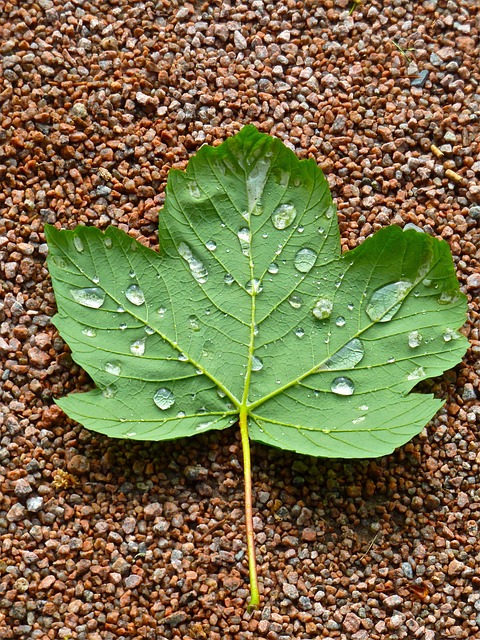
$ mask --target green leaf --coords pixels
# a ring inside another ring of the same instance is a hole
[[[217,148],[202,146],[185,171],[170,171],[165,206],[160,216],[158,254],[111,226],[104,234],[95,228],[78,227],[72,232],[46,227],[49,250],[48,262],[59,311],[53,321],[72,349],[73,359],[89,373],[98,388],[87,393],[70,395],[57,401],[67,414],[88,428],[115,437],[163,441],[227,427],[245,415],[251,440],[316,456],[351,458],[385,455],[417,434],[443,403],[432,396],[410,392],[419,381],[440,374],[460,361],[469,343],[457,330],[465,321],[466,298],[460,293],[447,243],[414,230],[403,231],[395,225],[379,231],[354,250],[341,255],[337,217],[324,175],[312,160],[300,160],[279,141],[248,126]]]

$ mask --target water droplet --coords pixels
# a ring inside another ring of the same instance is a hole
[[[195,427],[195,431],[199,432],[200,431],[204,431],[208,429],[211,426],[212,422],[213,421],[209,421],[207,422],[203,422],[199,424]]]
[[[105,300],[105,292],[99,288],[95,287],[79,289],[71,289],[70,292],[75,302],[76,302],[83,306],[91,308],[100,308],[103,304]]]
[[[82,330],[82,334],[86,335],[88,337],[96,337],[97,334],[95,329],[90,327],[86,327]]]
[[[229,285],[233,284],[234,280],[234,278],[231,274],[227,274],[224,276],[224,280],[225,284]]]
[[[303,226],[299,226],[296,230],[299,234],[302,234],[304,232],[305,228]]]
[[[445,305],[457,302],[459,298],[459,296],[458,292],[453,291],[453,292],[444,291],[439,297],[437,301],[439,303],[437,304]]]
[[[335,322],[335,323],[337,327],[341,327],[345,326],[346,322],[345,318],[342,316],[338,316]]]
[[[138,433],[134,431],[130,431],[126,433],[124,437],[128,438],[132,438],[136,436],[137,434]],[[125,420],[121,420],[122,423]]]
[[[311,270],[315,263],[317,258],[317,254],[311,249],[307,248],[301,248],[296,254],[294,258],[294,265],[297,270],[302,273],[307,273]]]
[[[113,240],[109,237],[105,237],[104,240],[104,244],[107,249],[111,249],[113,244],[112,241]]]
[[[66,262],[63,258],[59,256],[54,255],[51,257],[51,261],[58,267],[63,269],[67,267],[67,263]]]
[[[123,331],[128,328],[126,323],[122,323],[119,325],[119,329]]]
[[[217,393],[218,397],[223,398],[225,398],[226,397],[226,393],[222,390],[223,389],[217,388]]]
[[[92,282],[95,284],[98,284],[100,280],[101,279],[97,276],[93,276],[92,278]]]
[[[205,246],[206,246],[207,250],[214,252],[217,248],[217,244],[212,240],[211,240],[207,242]]]
[[[303,338],[305,334],[305,332],[302,327],[298,327],[295,331],[294,334],[295,332],[296,337],[301,338]]]
[[[194,256],[189,246],[185,243],[181,242],[178,247],[179,254],[187,263],[190,269],[191,273],[194,278],[199,284],[203,284],[207,282],[208,276],[208,272],[206,268],[202,262]]]
[[[248,281],[246,285],[246,291],[251,295],[257,294],[261,292],[263,288],[260,281],[261,280],[255,279]]]
[[[136,274],[134,270],[130,270],[129,273],[129,277],[134,278],[136,277]]]
[[[111,398],[115,397],[117,391],[115,386],[113,385],[107,385],[102,391],[102,395],[104,398],[111,399]]]
[[[116,362],[106,362],[104,366],[104,370],[112,375],[119,376],[121,372],[121,367],[120,363]]]
[[[132,342],[130,346],[130,351],[132,355],[139,356],[143,356],[145,352],[145,343],[146,339],[144,338]]]
[[[395,359],[394,357],[390,357],[387,361],[387,363],[391,364],[394,363],[395,363]]]
[[[322,365],[319,369],[350,369],[356,366],[364,357],[364,349],[362,341],[358,338],[354,338],[341,348]]]
[[[364,421],[365,420],[365,416],[359,416],[359,417],[352,420],[352,424],[358,424]]]
[[[267,269],[270,274],[277,274],[279,271],[279,266],[275,263],[270,263]]]
[[[191,329],[196,332],[200,330],[200,327],[199,322],[197,316],[193,315],[190,315],[188,319],[189,324]]]
[[[137,306],[140,306],[144,304],[145,300],[144,294],[142,289],[136,284],[132,284],[127,288],[125,292],[125,296],[129,302]]]
[[[363,411],[368,411],[369,407],[369,406],[365,404],[360,406],[359,405],[358,410]]]
[[[323,228],[321,225],[318,229],[318,233],[321,235],[323,235],[325,232],[324,226]]]
[[[259,328],[257,324],[254,324],[253,331],[254,336],[258,336],[259,332]]]
[[[190,195],[195,199],[200,199],[201,195],[199,188],[196,182],[192,181],[188,182],[188,187]]]
[[[252,361],[251,370],[254,371],[259,371],[264,368],[263,367],[263,362],[260,358],[256,356],[252,356]]]
[[[125,308],[121,306],[118,306],[116,310],[119,313],[125,313]]]
[[[169,389],[161,387],[157,390],[153,396],[153,400],[157,407],[162,410],[166,410],[170,408],[175,402],[175,398],[173,393]]]
[[[348,310],[352,311],[354,309],[354,305],[353,303],[349,303],[347,306]]]
[[[202,414],[207,413],[207,408],[204,406],[200,406],[196,411],[197,414]]]
[[[150,326],[146,325],[148,326],[145,326],[144,330],[147,335],[153,335],[155,333],[155,329],[154,329]]]
[[[157,311],[157,315],[161,318],[163,318],[165,316],[166,310],[164,307],[160,307]]]
[[[331,384],[331,391],[338,395],[349,396],[353,394],[355,389],[352,380],[346,377],[341,376],[334,379]]]
[[[413,331],[409,333],[408,338],[408,343],[409,347],[413,348],[417,348],[421,343],[423,340],[423,338],[419,331]]]
[[[271,218],[273,224],[276,229],[282,230],[289,227],[294,221],[296,217],[297,213],[295,207],[291,204],[282,204],[273,211]]]
[[[255,204],[252,209],[251,211],[252,215],[257,216],[259,216],[263,214],[263,207],[258,204]]]
[[[249,256],[250,254],[250,250],[251,236],[249,228],[244,227],[239,230],[237,234],[242,252],[244,255]]]
[[[421,378],[425,376],[425,371],[423,367],[418,367],[412,371],[408,376],[407,379],[411,381],[412,380],[416,380]]]
[[[303,303],[303,301],[301,297],[296,295],[291,295],[288,299],[289,304],[295,309],[297,309],[301,307]]]
[[[74,236],[73,241],[74,246],[75,248],[78,252],[82,252],[84,251],[84,247],[83,242],[79,236]]]
[[[248,207],[249,211],[253,213],[263,193],[267,179],[270,166],[270,162],[260,157],[247,175],[246,190],[247,188]]]
[[[325,212],[325,216],[327,219],[331,219],[336,212],[337,209],[335,204],[334,203],[330,203]]]
[[[371,296],[366,308],[366,312],[372,321],[377,322],[385,322],[391,320],[398,311],[412,286],[412,283],[408,281],[398,281],[384,286],[376,290]]]
[[[183,411],[179,411],[176,415],[177,418],[182,418],[186,416],[186,413]]]
[[[184,353],[180,353],[178,356],[178,360],[182,362],[187,361],[188,361],[188,356]]]
[[[312,311],[313,315],[318,319],[323,320],[329,318],[332,312],[333,308],[333,301],[329,299],[325,298],[321,298],[316,302],[315,306]]]
[[[452,340],[456,340],[461,336],[457,332],[449,328],[447,328],[444,333],[443,336],[443,341],[448,342]]]

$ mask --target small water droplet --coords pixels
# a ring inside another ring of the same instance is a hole
[[[143,339],[139,339],[132,342],[130,346],[130,351],[132,355],[139,356],[143,356],[145,352],[145,343],[146,339],[144,337]]]
[[[218,397],[223,398],[225,398],[226,397],[226,393],[222,390],[223,389],[217,388],[217,393]]]
[[[93,276],[92,278],[92,282],[95,284],[98,284],[100,280],[101,279],[97,276]]]
[[[138,433],[134,431],[130,431],[126,433],[125,432],[125,437],[128,438],[132,438],[136,436],[137,434]],[[123,419],[122,421],[122,419],[119,421],[124,422],[125,420]]]
[[[294,334],[295,332],[296,337],[301,338],[303,338],[305,334],[305,331],[300,327],[299,327],[295,330]]]
[[[423,338],[419,331],[413,331],[409,333],[408,338],[408,344],[410,348],[416,348],[420,345],[423,340]]]
[[[368,405],[364,404],[360,406],[359,405],[358,410],[363,411],[368,411],[369,407]]]
[[[254,324],[253,331],[254,336],[258,336],[259,332],[259,328],[257,324]]]
[[[214,251],[217,249],[217,245],[213,240],[209,240],[205,245],[207,249],[208,250],[213,252]]]
[[[127,324],[125,323],[120,323],[119,328],[120,330],[125,331],[123,330],[127,329]]]
[[[242,252],[244,255],[249,256],[250,254],[250,250],[251,236],[249,228],[244,227],[239,230],[237,234]]]
[[[365,420],[365,416],[359,416],[359,417],[352,420],[352,424],[358,424],[364,421]]]
[[[288,228],[294,221],[296,217],[297,212],[293,204],[282,204],[275,209],[271,216],[272,223],[276,229],[282,230]]]
[[[323,228],[321,225],[318,229],[318,233],[321,235],[323,235],[325,232],[324,226]]]
[[[190,315],[188,319],[189,324],[191,329],[196,332],[200,330],[200,326],[199,324],[198,317],[194,315]]]
[[[161,318],[163,318],[164,317],[166,313],[166,309],[164,307],[160,307],[157,311],[157,315]]]
[[[305,228],[303,226],[299,226],[296,230],[299,234],[302,234],[304,232]]]
[[[88,337],[96,337],[97,334],[95,329],[90,327],[86,327],[82,330],[82,334],[83,334]]]
[[[176,415],[177,418],[182,418],[186,416],[186,413],[183,411],[179,411]]]
[[[234,282],[234,278],[231,274],[227,274],[224,276],[224,280],[225,284],[230,285]]]
[[[274,263],[270,263],[267,269],[270,274],[276,274],[279,272],[279,268],[278,264]]]
[[[201,194],[197,183],[193,181],[189,181],[191,182],[188,182],[188,187],[190,195],[195,199],[199,199],[201,196]]]
[[[51,261],[58,267],[63,269],[67,267],[67,263],[66,262],[63,258],[59,256],[54,255],[51,257]]]
[[[118,306],[116,310],[119,313],[125,313],[125,308],[121,306]]]
[[[157,390],[153,396],[153,400],[157,407],[162,410],[166,410],[170,408],[175,402],[175,398],[173,393],[169,389],[162,387]]]
[[[358,338],[354,338],[341,348],[322,365],[319,369],[350,369],[356,366],[364,357],[364,349],[362,341]]]
[[[84,251],[84,247],[83,242],[79,236],[74,236],[73,241],[74,246],[77,251],[81,253],[82,252]]]
[[[394,357],[390,357],[387,361],[387,363],[392,364],[390,363],[395,363],[395,361],[396,361]]]
[[[115,386],[113,385],[107,385],[102,391],[102,396],[105,398],[110,399],[114,397],[115,397],[117,390]]]
[[[301,297],[297,295],[291,295],[288,299],[289,304],[295,309],[297,309],[301,307],[303,303],[303,301]]]
[[[331,315],[333,308],[333,301],[329,299],[325,298],[321,298],[316,302],[315,306],[312,311],[314,317],[321,320],[328,319]]]
[[[425,376],[425,371],[423,367],[418,367],[412,371],[408,376],[407,379],[411,381],[412,380],[416,380],[421,378]]]
[[[263,367],[263,362],[260,358],[256,356],[252,356],[252,361],[251,370],[254,371],[259,371],[264,368]]]
[[[145,326],[144,330],[147,335],[153,335],[155,333],[155,329],[154,329],[150,326],[146,325],[148,326]]]
[[[325,212],[325,216],[327,219],[331,219],[336,212],[337,210],[336,206],[334,203],[330,203]]]
[[[398,281],[379,288],[372,294],[366,308],[366,312],[372,321],[377,322],[386,322],[392,319],[399,309],[412,286],[412,283],[408,281]]]
[[[95,287],[89,287],[81,289],[71,289],[70,292],[75,302],[83,306],[91,308],[100,308],[103,304],[105,300],[105,292],[99,288]]]
[[[346,322],[345,318],[342,316],[338,316],[335,322],[335,323],[337,327],[341,327],[345,326]]]
[[[178,356],[178,360],[182,362],[187,361],[188,361],[188,356],[184,353],[180,353]]]
[[[354,305],[353,303],[349,303],[347,306],[348,310],[352,311],[354,309]]]
[[[127,288],[125,292],[125,296],[129,302],[137,306],[140,306],[144,304],[145,300],[144,294],[142,289],[140,288],[138,284],[132,284]]]
[[[104,370],[112,375],[119,376],[121,372],[121,367],[120,363],[116,362],[106,362],[104,366]]]
[[[104,240],[104,244],[107,249],[111,249],[113,244],[112,241],[113,240],[109,237],[105,237]]]
[[[206,421],[208,422],[203,422],[199,424],[195,427],[195,431],[197,431],[198,432],[207,430],[211,425],[212,423],[212,421]]]
[[[346,377],[341,376],[334,379],[331,384],[331,391],[338,395],[349,396],[353,394],[355,389],[352,380]]]
[[[452,291],[454,292],[443,291],[445,292],[442,292],[437,301],[439,305],[445,305],[457,302],[459,298],[459,296],[458,292]]]
[[[456,340],[461,336],[457,332],[449,328],[447,328],[444,333],[443,336],[443,341],[448,342],[452,340]]]
[[[136,276],[136,274],[134,270],[130,270],[129,273],[129,277],[131,278],[135,278]]]
[[[248,281],[246,285],[246,291],[251,295],[259,294],[263,289],[260,280],[256,279],[255,279]]]
[[[178,246],[178,250],[179,254],[187,263],[190,269],[191,273],[194,278],[199,284],[203,284],[207,282],[208,276],[208,272],[206,268],[202,262],[194,256],[189,246],[185,243],[181,242]]]
[[[294,265],[297,270],[302,273],[307,273],[311,270],[315,263],[317,258],[317,254],[313,250],[309,248],[301,248],[296,254],[294,258]]]

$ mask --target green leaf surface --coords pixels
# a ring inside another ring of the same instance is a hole
[[[447,243],[414,230],[403,231],[395,225],[381,230],[353,250],[341,255],[337,217],[325,177],[312,160],[300,160],[279,141],[248,126],[217,148],[202,146],[185,171],[170,171],[165,206],[159,217],[159,254],[145,247],[113,226],[105,231],[79,226],[73,232],[46,227],[49,250],[48,262],[59,311],[53,321],[71,348],[74,360],[88,372],[98,388],[57,400],[67,414],[87,427],[110,436],[147,440],[167,440],[228,427],[246,414],[252,440],[316,456],[352,458],[384,455],[416,435],[441,406],[443,401],[410,391],[420,381],[440,374],[460,361],[469,342],[456,330],[465,322],[466,298],[460,293]]]

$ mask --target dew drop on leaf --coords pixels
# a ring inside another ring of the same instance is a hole
[[[311,249],[307,248],[301,248],[296,254],[294,258],[294,265],[297,270],[302,273],[307,273],[311,270],[315,263],[317,258],[317,254]]]
[[[82,330],[82,334],[83,334],[88,337],[96,337],[97,334],[95,329],[90,327],[86,327]]]
[[[288,299],[289,304],[295,309],[299,309],[302,305],[303,301],[301,297],[297,295],[291,295]]]
[[[386,322],[392,319],[399,309],[409,291],[413,285],[408,281],[398,281],[384,286],[376,290],[371,296],[366,308],[366,312],[372,321],[377,322]]]
[[[161,318],[163,318],[165,316],[166,310],[164,307],[160,307],[157,311],[157,315]]]
[[[251,367],[252,371],[259,371],[264,368],[263,367],[263,362],[260,357],[254,356],[252,358],[252,363]]]
[[[70,292],[75,302],[83,306],[91,308],[100,308],[103,304],[105,300],[105,292],[99,288],[95,287],[90,288],[76,289],[71,289]]]
[[[118,306],[116,310],[119,313],[125,313],[125,308],[121,306]]]
[[[296,217],[297,213],[295,207],[291,204],[282,204],[273,211],[271,218],[273,224],[276,229],[282,230],[288,228],[294,221]]]
[[[177,418],[182,418],[186,416],[186,413],[183,411],[179,411],[176,415]]]
[[[107,249],[111,249],[113,244],[112,241],[113,240],[109,237],[105,237],[104,240],[104,244]]]
[[[175,402],[175,398],[173,393],[169,389],[162,387],[157,390],[154,395],[153,400],[157,407],[162,410],[166,410],[170,408]]]
[[[201,195],[199,188],[196,182],[192,181],[188,183],[188,187],[190,195],[195,199],[200,199]]]
[[[244,255],[249,256],[250,254],[250,250],[251,236],[249,228],[244,227],[239,230],[237,234],[240,244],[241,250]]]
[[[189,361],[188,360],[188,356],[184,353],[180,353],[178,356],[178,360],[181,362]]]
[[[206,422],[204,422],[195,427],[195,431],[199,432],[207,429],[211,426],[212,422],[210,421]]]
[[[154,329],[150,326],[146,325],[144,329],[145,333],[148,335],[153,335],[155,333],[155,329]]]
[[[451,292],[445,291],[443,292],[442,292],[437,301],[439,305],[445,305],[453,303],[457,301],[459,297],[458,293],[456,292]]]
[[[121,372],[121,367],[120,363],[116,362],[106,362],[104,366],[104,370],[112,375],[119,376]]]
[[[114,385],[110,385],[105,387],[102,391],[102,396],[105,398],[110,399],[116,396],[116,388]]]
[[[352,424],[358,424],[364,421],[365,420],[365,416],[360,416],[352,420]]]
[[[251,295],[257,294],[261,292],[263,288],[260,281],[261,280],[255,279],[248,281],[246,285],[246,291]]]
[[[342,316],[338,316],[335,322],[335,323],[337,327],[341,327],[345,326],[346,322],[345,318]]]
[[[302,327],[298,327],[295,331],[294,334],[295,332],[296,337],[301,338],[303,338],[305,334],[305,332]]]
[[[459,334],[455,331],[449,328],[447,328],[444,333],[443,336],[443,340],[446,342],[450,342],[451,340],[455,340],[459,338]]]
[[[134,270],[130,270],[129,273],[129,277],[131,278],[135,278],[136,276],[136,274]]]
[[[369,406],[365,404],[360,406],[359,405],[358,410],[363,411],[368,411],[369,407]]]
[[[410,348],[416,348],[420,345],[423,340],[423,338],[419,331],[413,331],[409,333],[408,338],[408,344]]]
[[[94,276],[92,277],[92,281],[94,284],[98,284],[100,280],[98,276]]]
[[[387,363],[391,364],[394,363],[396,362],[394,361],[396,361],[394,357],[390,357],[387,361]]]
[[[355,389],[354,384],[351,379],[341,376],[333,380],[330,387],[332,392],[338,395],[348,396],[353,395]]]
[[[120,323],[119,328],[120,330],[125,331],[123,330],[127,329],[127,324],[125,323]]]
[[[205,246],[206,246],[207,250],[214,252],[217,248],[217,244],[212,240],[211,240],[207,242]]]
[[[63,269],[66,268],[67,264],[65,260],[60,256],[53,255],[51,259],[54,264],[59,267]]]
[[[131,432],[127,432],[125,435],[126,438],[132,438],[136,436],[137,434],[137,432],[133,431],[129,431]],[[124,420],[122,419],[119,421],[123,422]]]
[[[353,303],[349,303],[347,306],[348,310],[352,311],[354,309],[354,305]]]
[[[133,341],[130,345],[130,351],[132,355],[139,356],[143,356],[145,352],[145,338],[141,339],[140,339]]]
[[[314,317],[320,320],[328,319],[332,313],[333,307],[333,301],[327,298],[321,298],[316,302],[315,306],[312,311]]]
[[[275,263],[270,263],[267,269],[270,274],[277,274],[279,271],[279,266]]]
[[[325,214],[325,216],[327,219],[331,219],[336,212],[336,208],[335,204],[330,204],[327,208]]]
[[[181,242],[178,246],[178,250],[180,255],[187,263],[190,269],[191,273],[194,278],[199,284],[203,284],[207,282],[208,276],[208,272],[206,268],[202,262],[194,256],[189,246],[185,243]]]
[[[296,230],[299,234],[302,234],[304,232],[305,228],[303,226],[299,226]]]
[[[318,229],[318,233],[321,235],[323,235],[325,232],[324,226],[323,228],[321,225]]]
[[[418,367],[412,371],[408,376],[407,379],[410,380],[416,380],[421,378],[425,376],[425,371],[423,367]]]
[[[73,241],[74,246],[77,251],[81,253],[82,252],[84,251],[84,246],[82,241],[80,237],[78,236],[74,236]]]
[[[350,369],[356,366],[364,357],[364,349],[362,341],[358,338],[354,338],[345,345],[325,362],[321,368],[322,369]]]
[[[194,315],[190,315],[188,319],[189,325],[192,330],[196,332],[200,330],[200,326],[199,324],[198,317]]]
[[[224,280],[225,284],[229,285],[233,284],[234,280],[234,278],[231,274],[227,274],[224,276]]]
[[[128,301],[137,306],[140,306],[144,304],[145,300],[144,294],[142,289],[136,284],[132,284],[125,290],[125,295]]]

